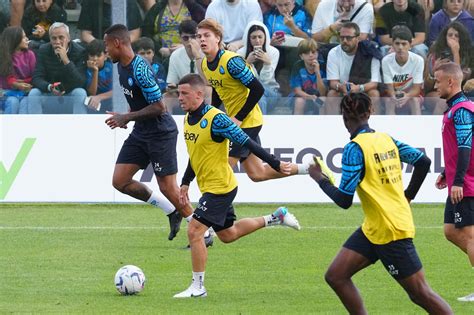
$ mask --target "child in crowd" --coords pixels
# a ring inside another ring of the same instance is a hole
[[[292,91],[289,96],[294,96],[294,115],[309,114],[319,114],[319,109],[324,103],[320,97],[322,96],[326,96],[327,90],[324,81],[326,75],[320,68],[318,61],[318,44],[312,39],[305,39],[298,44],[298,53],[301,59],[294,64],[291,71],[290,84]]]
[[[155,60],[155,49],[153,40],[147,37],[141,37],[132,44],[134,52],[144,58],[151,66],[156,80],[162,93],[166,91],[167,86],[166,79],[166,72],[164,66]]]
[[[88,106],[88,113],[104,113],[107,111],[112,111],[113,66],[111,61],[109,60],[105,50],[104,41],[95,39],[88,44],[86,48],[88,56],[87,65],[86,80],[87,92],[90,97],[86,98],[85,106]]]
[[[33,52],[28,49],[28,39],[25,33],[21,27],[8,27],[0,34],[0,88],[4,90],[5,105],[4,114],[26,114],[28,110],[27,100],[26,96],[32,87],[31,83],[32,75],[36,65],[36,58]]]
[[[55,22],[60,22],[67,23],[67,14],[65,10],[54,2],[54,0],[33,0],[29,6],[25,9],[21,24],[27,36],[30,40],[29,47],[35,51],[39,48],[41,44],[49,42],[49,27]]]

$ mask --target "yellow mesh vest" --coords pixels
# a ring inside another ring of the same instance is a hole
[[[198,185],[201,193],[225,194],[233,190],[237,185],[237,181],[231,168],[228,161],[229,143],[228,138],[219,143],[214,141],[211,136],[211,127],[213,118],[218,114],[223,112],[213,107],[201,118],[198,124],[192,125],[188,125],[188,113],[185,117],[184,128],[184,136],[192,167],[196,175]]]
[[[207,60],[204,58],[202,62],[202,67],[203,73],[210,85],[215,89],[223,103],[227,113],[230,117],[234,117],[242,108],[246,101],[249,94],[249,89],[243,85],[240,81],[233,78],[229,73],[227,69],[227,63],[231,58],[239,55],[233,52],[225,51],[221,57],[216,70],[212,71],[207,67]],[[242,123],[240,127],[243,128],[248,128],[260,126],[263,124],[263,116],[258,103],[247,116]],[[252,68],[247,65],[250,70]]]
[[[361,133],[352,140],[362,148],[365,164],[365,176],[357,188],[357,192],[361,202],[365,217],[362,227],[363,232],[370,241],[375,244],[385,244],[395,240],[407,238],[413,238],[415,234],[415,230],[410,206],[404,195],[404,189],[402,179],[401,163],[398,149],[390,136],[384,133],[374,132],[376,133]]]

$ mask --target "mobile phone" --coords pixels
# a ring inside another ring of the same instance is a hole
[[[252,49],[256,52],[262,51],[262,46],[254,46],[254,49]]]
[[[321,107],[323,107],[325,103],[318,97],[318,98],[314,100],[315,105],[320,108]]]
[[[84,105],[89,106],[91,99],[91,97],[86,97],[84,101]],[[101,105],[100,101],[98,105],[98,107],[94,110],[99,111],[100,111]]]
[[[52,88],[62,93],[63,92],[65,92],[65,89],[61,82],[55,82],[51,84]]]
[[[275,31],[275,35],[278,37],[284,37],[285,36],[285,32],[283,31]]]

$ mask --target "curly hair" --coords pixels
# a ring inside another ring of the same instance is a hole
[[[367,119],[372,112],[373,107],[372,106],[372,102],[370,98],[367,94],[363,93],[349,93],[342,98],[340,105],[340,110],[341,114],[349,120],[360,121]]]
[[[459,39],[461,64],[468,66],[470,65],[471,37],[468,31],[462,23],[454,21],[448,24],[441,32],[438,36],[432,47],[432,51],[437,58],[441,56],[443,51],[450,49],[447,43],[447,34],[448,30],[452,28],[457,31],[459,35]]]
[[[12,55],[23,40],[23,29],[20,27],[12,26],[4,29],[0,36],[0,76],[9,76],[12,72]]]

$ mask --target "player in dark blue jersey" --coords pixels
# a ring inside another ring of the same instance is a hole
[[[128,30],[125,25],[115,24],[105,31],[104,41],[109,55],[113,62],[117,63],[120,85],[130,107],[130,112],[124,113],[108,112],[111,116],[105,120],[110,129],[127,127],[128,122],[135,121],[134,128],[122,148],[117,159],[113,176],[113,186],[121,192],[161,208],[169,217],[171,230],[168,238],[172,241],[179,229],[182,215],[190,222],[192,215],[192,207],[190,203],[181,204],[179,200],[179,188],[176,181],[177,168],[176,145],[178,131],[176,124],[163,103],[160,89],[148,64],[143,58],[135,54],[132,49]],[[132,178],[141,169],[146,168],[151,162],[160,190],[166,198],[154,192],[144,184]]]

